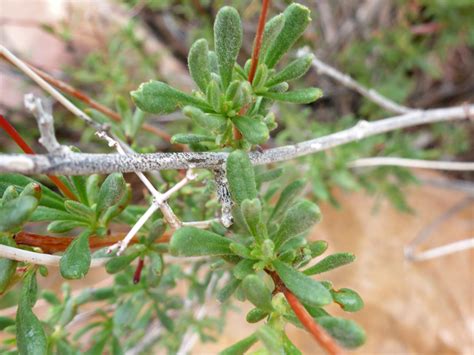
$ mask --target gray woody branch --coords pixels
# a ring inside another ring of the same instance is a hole
[[[222,167],[227,157],[227,153],[212,152],[208,153],[197,153],[181,152],[177,153],[127,154],[87,154],[77,153],[73,154],[23,155],[14,155],[0,154],[0,173],[46,174],[75,175],[85,175],[95,173],[130,172],[175,169],[202,168],[216,169]],[[360,140],[366,137],[408,127],[437,122],[469,119],[474,113],[474,105],[466,105],[449,108],[413,111],[405,114],[372,122],[361,120],[354,127],[322,137],[317,138],[299,143],[266,150],[262,152],[251,152],[250,157],[254,165],[259,165],[288,160],[298,157],[322,151],[351,142]]]

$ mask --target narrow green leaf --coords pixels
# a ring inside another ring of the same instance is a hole
[[[237,204],[241,204],[246,199],[252,200],[257,197],[257,192],[253,167],[248,156],[244,151],[237,150],[229,154],[226,164],[226,172],[230,191],[233,199]]]
[[[308,104],[313,102],[320,98],[323,94],[320,88],[305,88],[304,89],[300,89],[287,92],[272,92],[268,91],[259,95],[275,100],[300,104]]]
[[[173,135],[171,139],[171,143],[188,144],[198,143],[205,142],[214,142],[215,138],[211,136],[204,135],[198,134],[193,134],[179,133],[174,135]]]
[[[302,355],[302,353],[291,341],[287,336],[286,333],[283,333],[282,337],[283,342],[283,346],[285,354],[286,355]]]
[[[88,200],[86,187],[87,181],[86,177],[82,176],[71,176],[70,178],[73,184],[78,197],[80,201],[81,202],[86,205],[88,204]]]
[[[70,231],[75,228],[83,227],[87,227],[88,223],[82,221],[68,220],[57,220],[50,223],[47,228],[48,232],[55,233],[64,233]]]
[[[18,350],[21,355],[27,355],[31,354],[40,355],[47,355],[47,339],[41,323],[32,311],[32,308],[36,302],[37,292],[36,274],[33,270],[29,270],[24,279],[16,316],[16,337]]]
[[[328,243],[326,241],[320,240],[321,241],[316,241],[309,244],[308,246],[311,252],[311,257],[314,258],[321,255],[326,251],[328,247]]]
[[[248,248],[243,244],[236,242],[232,242],[229,246],[229,247],[232,252],[240,257],[249,259],[250,257],[251,259],[250,249]]]
[[[240,285],[242,281],[236,278],[232,277],[230,281],[221,289],[218,291],[216,296],[217,298],[220,302],[224,302],[230,298]]]
[[[15,274],[18,262],[10,259],[4,258],[0,258],[0,295],[3,294],[8,287],[12,279]],[[5,245],[11,247],[16,247],[15,241],[11,238],[5,235],[0,235],[0,245]]]
[[[9,185],[5,190],[1,199],[0,200],[0,207],[4,204],[12,200],[16,199],[19,195],[15,186],[13,185]]]
[[[256,177],[256,181],[258,185],[262,184],[263,183],[275,180],[280,177],[283,173],[283,169],[279,168],[278,169],[274,169],[266,171],[257,175]]]
[[[207,87],[206,94],[206,96],[207,100],[215,112],[221,112],[223,100],[221,89],[217,81],[213,79],[214,80],[211,80]]]
[[[293,45],[296,41],[303,33],[311,20],[310,15],[310,10],[306,7],[299,4],[293,3],[283,12],[285,19],[283,27],[271,44],[265,56],[264,62],[269,68],[273,68],[281,58]]]
[[[354,312],[358,311],[363,308],[364,304],[362,299],[357,292],[348,288],[343,288],[339,290],[331,290],[331,293],[335,302],[340,305],[343,310],[349,312]]]
[[[111,173],[105,180],[101,186],[99,192],[97,202],[96,211],[97,215],[103,214],[106,210],[110,207],[117,204],[127,192],[126,186],[126,182],[121,173]]]
[[[170,242],[170,251],[172,255],[179,256],[194,256],[217,255],[228,255],[232,253],[229,247],[231,240],[214,233],[193,227],[183,227],[174,232]]]
[[[271,263],[287,288],[293,292],[300,301],[311,306],[319,307],[332,303],[332,298],[330,292],[319,282],[316,281],[299,272],[286,264],[278,260],[276,260]]]
[[[41,199],[42,191],[41,186],[40,184],[36,182],[32,182],[25,186],[25,187],[21,193],[20,196],[31,196],[39,200]]]
[[[258,338],[256,334],[255,333],[245,338],[225,349],[218,354],[220,355],[242,355],[247,351],[257,342]]]
[[[275,16],[266,23],[263,36],[262,41],[259,58],[261,62],[263,57],[264,59],[268,49],[274,42],[281,31],[284,25],[285,21],[285,16],[282,12],[281,14]]]
[[[262,207],[259,199],[254,199],[252,200],[244,200],[241,205],[241,209],[249,230],[256,240],[260,243],[268,236],[266,226],[263,220],[262,211]]]
[[[273,328],[268,325],[262,325],[256,332],[257,336],[264,345],[267,350],[268,350],[269,354],[275,354],[273,355],[279,354],[283,355],[284,353],[282,340],[279,332]]]
[[[214,25],[214,30],[215,50],[218,59],[219,71],[224,89],[226,89],[231,80],[234,65],[241,47],[242,41],[242,27],[239,14],[235,8],[227,6],[221,8],[217,14]]]
[[[201,91],[205,94],[208,83],[211,79],[208,44],[205,39],[198,39],[191,47],[188,56],[188,65],[190,74],[193,79]]]
[[[208,105],[204,101],[173,88],[167,84],[159,81],[150,81],[146,83],[142,83],[136,91],[132,91],[131,94],[133,100],[138,107],[145,112],[161,114],[171,113],[186,105],[195,105],[201,108],[208,108]]]
[[[311,267],[303,271],[307,275],[313,275],[322,273],[353,262],[355,259],[355,255],[351,253],[336,253],[326,257]]]
[[[82,216],[78,215],[73,215],[68,212],[63,211],[65,210],[60,210],[43,206],[38,206],[31,216],[29,220],[32,221],[53,221],[62,220],[77,221],[85,223],[89,222]]]
[[[273,238],[273,240],[277,249],[287,240],[306,231],[321,220],[321,213],[319,207],[315,204],[311,202],[303,200],[295,204],[295,205],[288,209],[281,223],[277,233]]]
[[[15,324],[15,320],[12,319],[8,317],[2,316],[0,316],[0,330],[4,330],[6,328]]]
[[[269,220],[277,219],[287,211],[287,210],[293,203],[303,190],[305,184],[304,180],[296,180],[286,186],[280,195],[279,199],[272,212],[271,216]]]
[[[253,269],[254,264],[258,261],[254,260],[246,259],[241,259],[235,266],[232,270],[234,277],[240,280],[243,280],[246,276],[255,272],[254,267]]]
[[[338,343],[342,346],[349,349],[353,349],[358,347],[362,345],[365,341],[366,337],[364,330],[358,325],[354,321],[345,319],[328,316],[324,316],[316,318],[316,320]]]
[[[264,282],[259,276],[254,274],[249,274],[251,275],[246,276],[242,282],[242,288],[247,299],[253,304],[257,307],[270,313],[273,309],[272,304],[272,290],[269,289]]]
[[[67,279],[79,279],[85,276],[89,270],[91,262],[91,256],[89,244],[89,232],[87,229],[74,239],[74,240],[68,247],[60,260],[60,272],[63,277]]]
[[[12,231],[19,227],[27,221],[34,211],[38,204],[38,200],[34,197],[30,196],[19,196],[19,197],[4,204],[0,209],[0,232]]]
[[[80,216],[89,221],[93,220],[95,216],[94,211],[89,207],[79,202],[71,200],[66,200],[64,204],[65,204],[66,211],[72,214],[73,215]]]
[[[263,319],[269,315],[269,313],[259,308],[254,308],[247,313],[246,318],[247,322],[252,323],[256,323]]]
[[[86,186],[86,191],[88,199],[88,203],[90,207],[91,206],[97,202],[100,187],[99,184],[101,179],[100,175],[96,174],[92,174],[94,175],[90,175],[87,179]]]
[[[218,130],[225,126],[226,122],[225,118],[221,116],[217,115],[206,114],[201,110],[197,108],[191,106],[187,106],[183,108],[183,113],[198,125],[204,128],[211,130]]]
[[[124,255],[116,256],[112,258],[108,261],[107,262],[105,266],[106,271],[110,274],[113,274],[118,272],[126,268],[134,260],[139,256],[141,252],[140,251],[136,251],[129,254]]]
[[[262,144],[266,142],[269,138],[269,133],[268,128],[265,123],[258,119],[258,118],[246,116],[235,116],[231,118],[233,123],[247,141],[253,144]]]
[[[282,82],[286,82],[290,81],[295,80],[301,77],[308,71],[311,66],[314,56],[313,54],[308,54],[296,59],[289,64],[281,71],[277,73],[268,80],[265,84],[267,87],[271,87]]]

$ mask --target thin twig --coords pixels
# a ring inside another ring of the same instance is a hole
[[[60,80],[55,78],[49,74],[37,68],[30,64],[25,62],[25,63],[31,70],[48,83],[65,93],[72,96],[105,115],[114,121],[119,122],[122,120],[121,116],[116,112],[101,104],[91,98],[85,93]],[[171,135],[152,125],[146,123],[141,127],[145,130],[169,142],[171,139]],[[0,57],[12,64],[15,65],[17,64],[4,54],[2,49],[0,53]]]
[[[25,108],[33,114],[37,121],[40,134],[39,142],[49,153],[64,154],[68,154],[72,152],[70,148],[64,145],[59,144],[56,138],[54,127],[54,119],[52,115],[51,105],[45,105],[40,98],[31,93],[24,96],[24,102]]]
[[[202,168],[211,169],[222,168],[229,153],[221,152],[178,152],[171,153],[129,154],[124,155],[112,154],[92,154],[78,153],[66,156],[60,155],[30,155],[0,154],[0,173],[15,173],[32,174],[53,173],[67,175],[86,175],[94,173],[129,172],[175,169]],[[249,154],[251,160],[254,165],[261,165],[283,161],[327,150],[334,147],[360,140],[373,135],[389,132],[395,130],[424,124],[447,121],[464,120],[474,112],[474,105],[469,105],[412,112],[372,122],[361,120],[354,127],[321,137],[291,145],[266,150],[262,152],[254,151]]]
[[[396,166],[414,168],[457,171],[474,171],[474,162],[463,162],[441,161],[435,161],[412,159],[393,157],[373,157],[371,158],[362,158],[349,163],[348,166],[352,168],[386,166]]]
[[[259,60],[260,49],[261,49],[263,35],[265,27],[266,18],[270,2],[270,0],[262,0],[262,5],[258,23],[257,30],[254,41],[253,51],[251,59],[251,64],[249,72],[248,81],[252,83],[256,72]]]
[[[323,62],[316,57],[313,60],[313,65],[319,74],[326,75],[332,78],[347,87],[357,92],[380,106],[388,111],[401,114],[415,111],[414,109],[398,104],[377,92],[376,90],[368,88],[360,84],[348,75],[341,72],[329,65]],[[302,56],[310,52],[305,48],[298,51],[298,55]]]

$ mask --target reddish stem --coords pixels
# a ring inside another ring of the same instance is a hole
[[[142,257],[140,257],[133,277],[133,283],[136,284],[140,282],[141,276],[142,271],[144,266],[144,258]]]
[[[53,253],[65,251],[70,244],[75,238],[71,236],[52,236],[37,234],[26,232],[20,232],[15,235],[15,242],[19,245],[41,248],[44,253],[54,254]],[[91,249],[95,249],[110,246],[121,240],[125,237],[125,233],[119,233],[103,237],[95,236],[94,235],[89,238],[89,244]],[[168,242],[171,236],[171,233],[167,232],[157,239],[156,243],[163,243]],[[134,238],[131,242],[131,244],[136,243],[138,239]]]
[[[335,342],[320,326],[311,316],[298,299],[284,284],[280,277],[274,272],[268,271],[268,272],[275,282],[277,292],[279,291],[283,293],[293,311],[301,323],[306,329],[320,345],[323,348],[331,355],[340,355],[344,353]]]
[[[30,68],[31,69],[48,83],[62,91],[72,96],[105,115],[117,122],[120,122],[122,119],[120,115],[116,112],[101,104],[91,98],[83,92],[73,87],[68,84],[53,77],[49,74],[27,63]],[[169,142],[171,140],[171,136],[167,133],[154,126],[145,123],[143,125],[143,129],[156,135],[165,140]],[[2,58],[7,61],[11,63],[7,58],[0,54],[0,58]],[[182,147],[182,145],[176,145]]]
[[[35,153],[31,147],[27,144],[21,136],[11,124],[0,114],[0,126],[15,142],[26,154],[34,155]],[[62,193],[70,199],[78,201],[76,197],[58,177],[50,175],[47,175],[50,180],[55,184]]]
[[[271,0],[262,0],[262,7],[260,15],[256,34],[254,44],[252,56],[251,67],[250,66],[248,81],[252,83],[255,75],[258,64],[263,35],[264,31],[266,18],[270,1]]]
[[[262,7],[259,19],[256,35],[255,35],[253,51],[251,61],[251,66],[249,72],[248,80],[251,84],[253,82],[258,64],[263,35],[265,26],[266,16],[269,8],[270,0],[263,0]],[[240,131],[234,126],[233,129],[233,136],[236,141],[242,138]],[[241,108],[238,114],[241,116],[245,114],[248,109],[248,105]]]

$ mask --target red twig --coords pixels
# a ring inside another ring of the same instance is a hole
[[[65,251],[70,244],[75,238],[71,236],[51,236],[32,233],[22,231],[15,235],[15,242],[19,245],[41,248],[43,252],[51,254],[59,252]],[[91,249],[96,249],[110,246],[121,240],[125,237],[125,233],[118,233],[102,237],[93,235],[89,237],[89,244]],[[168,242],[172,234],[166,231],[159,239],[158,237],[156,243],[163,243]],[[131,243],[136,243],[139,238],[134,238]]]
[[[270,1],[271,0],[262,0],[262,7],[260,15],[256,34],[254,44],[252,56],[251,67],[250,67],[248,80],[251,84],[253,81],[258,64],[259,58],[259,54],[261,47],[264,30],[266,18]]]
[[[251,84],[253,81],[258,64],[260,48],[261,48],[262,41],[265,24],[266,17],[268,10],[270,0],[263,0],[262,7],[259,19],[256,35],[255,35],[253,51],[251,61],[251,66],[249,72],[248,80]],[[240,131],[234,126],[233,129],[233,136],[236,141],[242,138]],[[244,115],[248,109],[248,106],[243,106],[239,112],[239,116]]]
[[[102,113],[117,122],[120,122],[122,119],[120,115],[116,112],[101,104],[89,97],[88,95],[64,82],[53,77],[49,74],[27,63],[30,68],[37,74],[46,81],[53,86],[69,95],[70,95],[81,101],[87,105]],[[171,140],[171,136],[167,133],[154,126],[145,123],[143,125],[143,129],[156,135],[165,140],[169,142]],[[0,58],[1,58],[11,63],[7,58],[0,54]]]
[[[282,292],[287,300],[290,306],[301,323],[306,329],[320,345],[323,348],[331,355],[341,355],[343,352],[330,336],[329,336],[311,316],[298,299],[284,284],[278,275],[274,272],[268,272],[275,282],[276,290]]]
[[[11,124],[0,114],[0,126],[15,142],[25,153],[34,155],[35,153],[31,147],[27,144],[21,136]],[[77,201],[77,197],[68,188],[57,176],[47,175],[50,180],[55,184],[62,193],[70,199]]]
[[[133,283],[136,284],[140,282],[141,276],[142,271],[144,266],[144,258],[142,257],[140,257],[133,277]]]

